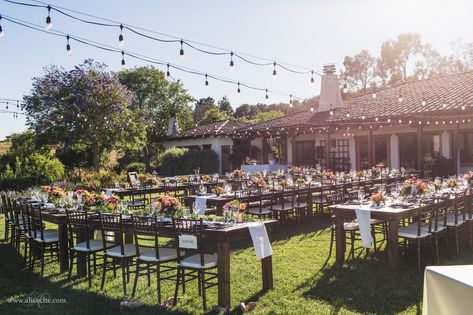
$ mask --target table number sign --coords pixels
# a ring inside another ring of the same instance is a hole
[[[182,248],[193,249],[197,249],[197,237],[193,235],[183,234],[184,235],[179,235],[179,247]]]

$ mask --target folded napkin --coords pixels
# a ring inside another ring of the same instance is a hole
[[[272,255],[272,249],[267,232],[266,228],[264,223],[258,222],[250,223],[249,222],[248,226],[253,243],[255,250],[257,259],[262,259]]]
[[[213,196],[211,195],[207,195],[209,196],[197,196],[194,203],[194,208],[198,209],[198,215],[205,215],[206,205],[208,197],[209,198]]]
[[[355,209],[357,220],[359,227],[361,238],[362,246],[366,248],[371,248],[371,244],[373,240],[372,238],[371,231],[370,218],[371,220],[371,210],[368,208],[364,207],[360,207],[360,208]]]

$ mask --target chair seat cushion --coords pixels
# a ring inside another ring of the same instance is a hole
[[[418,230],[417,228],[413,228],[406,226],[404,227],[399,227],[398,234],[399,237],[414,239],[420,238],[424,238],[432,235],[430,234],[427,230],[421,229],[420,230],[420,235],[418,235]]]
[[[359,229],[359,224],[356,222],[345,222],[344,225],[344,230],[348,231],[352,230],[356,230]]]
[[[161,262],[178,259],[177,258],[177,249],[175,248],[159,248],[159,259],[156,258],[156,251],[153,249],[149,249],[140,254],[141,255],[137,258],[143,261],[150,262],[157,262],[161,261]],[[185,255],[185,251],[181,251],[180,253],[181,257]]]
[[[51,232],[45,233],[43,231],[43,238],[42,240],[40,234],[35,235],[38,236],[33,240],[40,243],[51,243],[58,242],[59,240],[59,235],[57,231],[52,230]]]
[[[121,252],[121,248],[120,246],[116,246],[106,250],[106,255],[112,257],[122,257],[120,258],[127,257],[132,257],[136,256],[136,248],[134,244],[125,244],[124,247],[124,253],[122,256]],[[140,251],[144,251],[147,249],[145,248],[140,249]]]
[[[201,258],[200,254],[196,254],[186,258],[182,259],[179,264],[180,266],[185,267],[197,269],[205,269],[212,268],[217,266],[217,255],[215,254],[204,254],[204,264],[202,267],[201,262]]]
[[[307,207],[307,203],[303,202],[295,202],[294,204],[294,208],[299,209],[305,208]]]
[[[374,219],[370,219],[370,223],[371,225],[382,224],[386,222],[385,220]]]
[[[293,210],[294,208],[292,203],[284,203],[282,204],[277,204],[272,206],[272,210],[275,211],[286,211]]]
[[[250,214],[259,215],[259,214],[263,215],[267,215],[271,214],[271,212],[268,208],[264,207],[260,209],[259,207],[254,207],[256,208],[250,208],[246,211]]]
[[[446,227],[441,224],[440,225],[440,221],[437,226],[437,228],[436,230],[433,222],[431,228],[431,233],[437,233],[442,231],[446,229]],[[409,228],[413,229],[417,229],[417,222],[413,222],[408,225]],[[428,232],[429,228],[429,226],[425,224],[421,224],[421,229],[427,232]]]
[[[101,240],[89,240],[89,246],[87,249],[87,242],[82,242],[76,245],[73,249],[73,250],[83,252],[94,252],[99,251],[103,249],[103,241]],[[107,241],[106,246],[108,248],[114,246],[114,244]]]
[[[47,229],[43,230],[43,235],[58,233],[58,231],[54,229]],[[34,234],[35,235],[33,231],[32,231],[24,233],[26,234],[24,235],[29,238],[34,238]],[[41,233],[38,229],[36,232],[36,235],[39,239],[40,237]]]
[[[464,223],[463,216],[462,214],[458,214],[457,217],[457,224],[455,224],[455,213],[448,213],[447,215],[446,226],[448,227],[452,227],[460,225]],[[444,223],[444,218],[440,218],[439,217],[438,222]]]

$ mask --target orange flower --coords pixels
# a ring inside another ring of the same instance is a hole
[[[239,210],[242,211],[246,210],[246,204],[242,203],[240,203],[238,207]]]

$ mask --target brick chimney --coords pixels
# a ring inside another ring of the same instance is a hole
[[[338,108],[343,106],[340,88],[337,74],[336,73],[336,69],[334,64],[325,64],[323,68],[323,75],[321,80],[320,97],[318,111],[323,112],[328,111],[332,109]]]
[[[179,133],[179,129],[177,119],[175,113],[172,113],[170,117],[169,118],[168,123],[167,136],[173,136]]]

